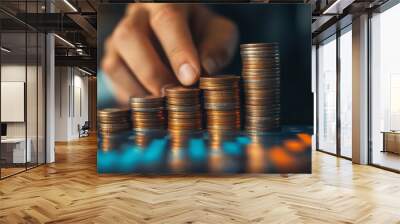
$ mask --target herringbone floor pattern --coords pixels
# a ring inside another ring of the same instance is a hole
[[[117,175],[100,176],[96,172],[96,140],[92,137],[80,141],[57,145],[57,163],[40,167],[13,177],[0,181],[0,223],[153,223],[374,223],[400,223],[400,175],[381,170],[373,167],[353,165],[348,161],[318,152],[313,153],[313,175],[291,175],[287,178],[276,175],[250,175],[219,177],[202,177],[196,176],[174,177],[152,177]]]

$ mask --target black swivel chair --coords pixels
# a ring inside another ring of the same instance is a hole
[[[79,138],[84,137],[90,136],[89,135],[90,125],[89,121],[85,121],[84,125],[80,127],[80,125],[78,125],[79,134]]]

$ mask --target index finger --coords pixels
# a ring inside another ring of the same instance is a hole
[[[150,23],[153,30],[161,44],[178,79],[183,85],[192,85],[200,78],[200,64],[198,54],[194,44],[191,32],[189,28],[188,19],[190,7],[181,5],[177,6],[172,4],[157,4],[152,8],[150,16],[151,18]]]

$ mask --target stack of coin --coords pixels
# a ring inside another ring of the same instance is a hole
[[[114,149],[119,149],[119,148],[124,140],[125,136],[124,134],[118,133],[113,133],[113,134],[102,136],[101,140],[100,138],[99,141],[99,146],[101,150],[106,152],[107,151]]]
[[[164,106],[165,102],[164,101],[164,97],[147,96],[145,97],[134,97],[130,98],[131,117],[132,121],[132,126],[134,131],[147,131],[160,130],[165,129],[165,125]]]
[[[199,131],[194,131],[196,132],[186,133],[182,133],[170,132],[170,149],[173,150],[187,149],[189,145],[190,140],[193,139],[202,139],[203,137],[203,133]]]
[[[198,131],[202,129],[201,109],[200,98],[200,89],[196,88],[175,87],[171,87],[166,89],[167,104],[168,116],[168,129],[171,133],[176,134],[182,134],[194,132]]]
[[[215,132],[210,132],[208,136],[208,143],[209,149],[214,150],[222,150],[222,146],[224,142],[235,141],[236,136],[237,138],[237,133],[227,132],[219,132],[213,133]]]
[[[242,74],[245,99],[245,111],[246,115],[245,120],[245,129],[250,132],[261,132],[275,130],[280,128],[280,62],[279,43],[253,43],[251,44],[242,44],[240,47],[243,67],[242,68]]]
[[[98,127],[99,135],[103,137],[105,137],[128,130],[129,130],[130,126],[129,115],[129,109],[108,108],[107,109],[103,109],[98,111]]]
[[[170,149],[173,150],[178,150],[187,148],[189,140],[190,140],[190,135],[181,134],[172,132],[170,135]]]
[[[142,149],[146,149],[153,140],[158,139],[163,139],[165,136],[165,130],[153,130],[149,131],[134,131],[133,136],[132,136],[134,140],[135,146],[136,146]]]
[[[136,145],[137,146],[141,148],[146,148],[150,142],[151,140],[150,134],[146,132],[139,131],[135,131],[134,134],[134,141]]]
[[[240,129],[240,104],[239,85],[240,77],[232,75],[222,75],[220,76],[204,76],[200,78],[200,88],[205,91],[203,92],[204,100],[204,107],[206,111],[207,121],[207,128],[209,132],[216,132],[235,131]]]

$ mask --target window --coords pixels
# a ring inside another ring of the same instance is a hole
[[[317,82],[317,115],[318,132],[317,139],[317,149],[326,152],[351,159],[352,155],[352,65],[352,26],[350,24],[331,37],[319,44],[317,52],[318,77]]]
[[[343,30],[340,39],[340,154],[345,157],[352,158],[352,34],[351,25],[349,27]]]
[[[336,132],[336,81],[337,74],[336,63],[336,36],[333,36],[324,43],[320,44],[318,50],[318,100],[318,134],[317,145],[318,149],[324,151],[332,153],[336,153],[337,143]]]
[[[376,165],[382,166],[400,171],[400,76],[400,65],[399,61],[400,43],[400,28],[398,24],[400,20],[400,4],[399,4],[381,13],[373,15],[371,19],[371,57],[372,61],[371,66],[371,108],[370,115],[371,125],[370,135],[372,143],[371,154],[371,162]]]

